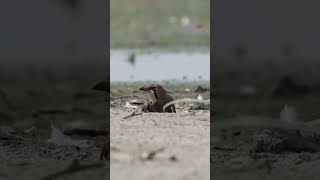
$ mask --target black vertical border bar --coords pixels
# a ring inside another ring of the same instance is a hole
[[[106,144],[108,152],[107,161],[107,179],[110,179],[110,107],[109,109],[110,105],[110,0],[104,0],[106,4],[105,18],[106,18],[105,22],[106,24],[105,49],[105,58],[107,62],[107,67],[106,82],[108,86],[106,93],[106,111],[107,131]]]
[[[214,22],[215,16],[215,10],[214,1],[216,0],[211,0],[210,3],[210,99],[211,103],[210,112],[210,147],[209,145],[210,151],[210,179],[213,180],[213,171],[214,173],[213,167],[212,156],[213,158],[213,153],[211,144],[213,144],[211,136],[212,138],[214,119],[214,115],[217,107],[215,107],[214,100],[214,81],[214,68],[213,66],[215,58],[216,53],[215,30]]]

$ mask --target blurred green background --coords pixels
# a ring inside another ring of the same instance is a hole
[[[159,0],[110,0],[110,40],[111,48],[133,48],[156,47],[171,47],[175,46],[180,47],[192,47],[197,46],[210,47],[210,0]]]

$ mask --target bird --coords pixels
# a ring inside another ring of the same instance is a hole
[[[145,96],[145,100],[142,109],[143,112],[161,112],[176,113],[176,110],[174,104],[171,105],[167,107],[163,110],[163,107],[168,103],[174,100],[173,99],[170,95],[168,95],[166,91],[161,85],[157,84],[145,84],[140,88],[138,89],[146,93]]]

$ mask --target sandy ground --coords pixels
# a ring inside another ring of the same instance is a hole
[[[137,180],[160,180],[164,179],[179,180],[192,180],[197,179],[206,180],[210,178],[210,152],[209,148],[210,140],[210,124],[209,111],[190,111],[178,110],[176,114],[166,113],[145,113],[125,119],[124,118],[132,113],[132,110],[124,110],[117,108],[111,108],[111,134],[110,173],[112,180],[122,180],[126,179]]]
[[[301,122],[291,125],[281,123],[276,119],[261,117],[246,117],[238,117],[224,121],[230,121],[223,124],[217,123],[212,132],[212,142],[211,167],[213,171],[213,177],[216,179],[235,180],[250,179],[276,180],[285,179],[289,178],[293,180],[307,179],[314,180],[319,179],[320,157],[319,125],[315,124],[310,124]]]
[[[77,128],[98,130],[106,130],[107,124],[105,100],[104,93],[96,92],[91,89],[94,84],[99,81],[97,75],[91,77],[81,74],[72,74],[69,79],[64,77],[55,77],[58,73],[48,74],[48,77],[39,75],[35,72],[34,76],[27,76],[23,79],[15,74],[8,74],[9,79],[0,79],[4,85],[1,91],[0,108],[0,169],[0,179],[31,179],[109,179],[109,166],[112,180],[137,179],[141,180],[164,179],[209,179],[210,163],[209,139],[210,125],[209,110],[196,110],[188,111],[189,104],[177,108],[177,114],[147,113],[125,119],[122,118],[131,114],[133,109],[123,108],[124,99],[142,99],[143,95],[136,90],[142,84],[125,84],[112,89],[112,99],[110,111],[111,138],[110,167],[107,161],[100,161],[100,154],[101,146],[106,140],[105,136],[83,136],[77,135],[65,137],[74,141],[87,141],[83,146],[71,144],[61,145],[47,141],[52,137],[52,126],[62,131],[69,128]],[[195,92],[197,86],[192,83],[175,86],[169,84],[165,85],[175,99],[187,97],[195,98],[201,93]],[[207,90],[202,94],[207,100],[210,92]],[[209,84],[205,83],[201,85],[207,88]],[[189,87],[191,91],[184,91]]]
[[[241,61],[234,61],[226,59],[216,59],[214,62],[214,67],[220,67],[214,70],[214,79],[216,86],[213,88],[217,94],[214,98],[217,108],[217,114],[211,121],[212,125],[211,164],[214,179],[235,180],[262,179],[260,180],[281,180],[286,179],[295,180],[308,179],[312,180],[319,179],[320,156],[319,125],[318,126],[320,114],[318,108],[320,104],[319,97],[319,79],[317,67],[318,61],[311,60],[304,58],[303,64],[300,58],[292,58],[277,60],[268,59],[264,60],[242,58]],[[290,93],[286,93],[286,96],[276,97],[272,96],[273,92],[284,75],[288,75],[298,84],[306,85],[310,86],[311,92],[308,94],[302,94],[290,97]],[[285,105],[294,107],[296,114],[296,121],[281,122],[281,113]],[[292,127],[290,123],[294,124]]]
[[[32,65],[24,67],[9,69],[2,71],[3,75],[0,79],[1,85],[0,92],[0,180],[8,180],[24,179],[28,180],[51,179],[107,179],[108,166],[105,161],[100,161],[100,149],[106,138],[105,136],[67,136],[61,140],[70,138],[74,141],[88,142],[82,146],[68,143],[63,145],[47,141],[52,138],[52,126],[62,131],[67,128],[80,128],[98,130],[105,130],[106,126],[104,93],[95,92],[91,89],[94,84],[100,81],[98,77],[105,77],[101,74],[95,73],[100,65],[93,66],[94,72],[82,74],[86,68],[74,65],[72,69],[66,66],[54,68],[48,65],[46,70],[41,66]]]
[[[105,162],[99,160],[100,148],[106,137],[96,137],[92,138],[88,137],[81,137],[82,140],[86,139],[88,146],[79,146],[67,144],[65,145],[56,145],[58,144],[48,142],[44,131],[39,129],[32,130],[31,132],[20,131],[12,128],[12,126],[8,127],[2,126],[0,130],[0,161],[2,162],[0,166],[0,179],[28,179],[32,180],[37,179],[75,179],[73,178],[81,179],[90,177],[94,177],[97,179],[105,179],[107,176],[107,166]]]

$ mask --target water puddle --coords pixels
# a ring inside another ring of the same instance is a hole
[[[175,80],[210,80],[210,54],[209,50],[199,51],[177,51],[179,52],[157,50],[155,51],[143,51],[115,49],[110,51],[110,80],[114,82],[115,81],[146,81],[150,80],[152,81]],[[134,63],[130,63],[129,58],[134,52]]]

